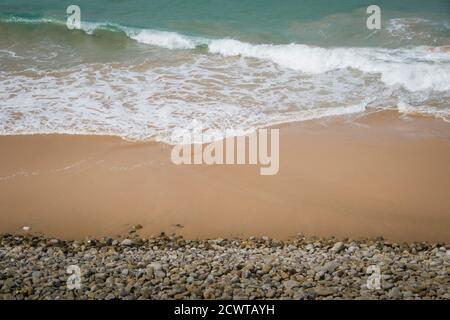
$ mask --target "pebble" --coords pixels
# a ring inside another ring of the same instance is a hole
[[[292,290],[294,288],[299,286],[300,284],[300,283],[294,280],[288,280],[283,282],[283,286],[288,290]]]
[[[336,242],[333,246],[331,250],[331,251],[335,253],[339,253],[341,251],[345,248],[345,246],[343,242]]]
[[[389,292],[389,297],[392,299],[401,299],[402,297],[402,295],[400,289],[396,287],[392,288]]]
[[[448,246],[441,244],[435,245],[426,243],[394,244],[382,239],[344,240],[308,238],[303,236],[283,241],[268,238],[189,240],[163,234],[146,239],[89,239],[82,241],[70,241],[46,238],[29,234],[25,236],[0,234],[0,299],[45,299],[57,297],[61,299],[384,299],[450,299],[448,252]],[[69,275],[66,270],[71,264],[80,267],[81,289],[69,289],[66,284]],[[367,268],[380,265],[381,289],[371,289],[367,287]]]
[[[115,298],[114,294],[109,293],[109,294],[106,295],[105,300],[110,300],[115,299]]]
[[[333,288],[329,288],[320,286],[314,288],[314,292],[315,292],[317,296],[326,296],[333,295],[335,291]]]
[[[133,245],[133,240],[129,239],[124,239],[121,243],[122,246],[129,246]]]
[[[339,263],[336,261],[330,261],[326,263],[325,263],[322,269],[323,272],[326,273],[332,273],[339,267]]]

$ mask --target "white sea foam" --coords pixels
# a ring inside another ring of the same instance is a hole
[[[143,43],[157,46],[169,49],[194,49],[199,43],[199,41],[183,36],[175,32],[155,31],[147,30],[133,31],[127,30],[127,34],[133,39],[139,42]]]
[[[402,101],[398,103],[397,108],[399,112],[407,114],[419,114],[431,116],[438,117],[446,121],[446,122],[450,122],[450,110],[448,109],[438,108],[431,106],[420,105],[418,106],[412,106],[409,104]]]
[[[155,139],[172,144],[170,136],[174,130],[188,128],[193,119],[200,121],[205,129],[207,142],[217,139],[217,130],[243,132],[266,126],[289,122],[362,112],[368,107],[396,105],[402,100],[412,107],[423,105],[430,95],[422,91],[409,101],[410,94],[398,89],[387,87],[374,76],[367,77],[346,68],[311,76],[303,75],[294,70],[281,68],[273,62],[261,60],[250,61],[241,57],[224,58],[218,55],[192,55],[189,61],[177,66],[142,66],[135,72],[126,65],[88,64],[75,68],[56,71],[28,70],[26,75],[0,71],[0,135],[17,134],[54,133],[116,135],[133,140]]]
[[[396,18],[390,19],[387,23],[386,29],[390,35],[401,40],[412,40],[416,38],[423,39],[432,39],[436,40],[435,37],[437,36],[436,31],[444,32],[450,30],[450,26],[448,21],[434,21],[426,19],[414,17],[405,17],[401,18]]]
[[[154,30],[144,30],[128,28],[122,28],[129,37],[139,42],[168,49],[194,49],[201,45],[207,46],[210,53],[219,54],[226,56],[241,56],[272,61],[283,67],[311,74],[325,73],[333,70],[351,68],[368,73],[380,74],[382,80],[388,85],[401,85],[411,91],[429,90],[444,91],[450,90],[450,52],[431,47],[420,47],[400,49],[366,48],[324,48],[298,44],[277,45],[267,44],[253,44],[231,39],[224,39],[212,40],[203,38],[186,36],[175,32],[169,32]]]
[[[366,48],[324,48],[298,44],[277,45],[267,44],[253,44],[231,39],[225,39],[211,40],[202,38],[185,36],[175,32],[168,32],[153,30],[143,30],[126,28],[125,31],[129,37],[139,42],[169,49],[194,49],[200,45],[208,46],[208,52],[225,56],[241,56],[272,61],[283,67],[311,74],[325,73],[333,70],[351,68],[368,73],[380,74],[382,80],[388,85],[401,85],[411,91],[429,90],[444,91],[450,90],[450,52],[432,47],[420,47],[400,49]]]
[[[195,49],[197,45],[205,44],[207,40],[201,38],[191,37],[174,32],[126,27],[116,24],[109,23],[87,22],[81,22],[81,29],[88,34],[92,34],[97,30],[105,29],[122,31],[130,38],[139,42],[168,49]]]
[[[390,86],[400,85],[411,91],[431,90],[440,91],[450,90],[450,52],[447,47],[442,50],[438,47],[419,47],[396,49],[374,48],[325,48],[299,44],[253,44],[232,39],[210,39],[188,36],[174,32],[145,29],[132,28],[109,23],[83,21],[81,27],[86,33],[91,34],[99,29],[121,30],[129,37],[139,42],[168,49],[194,49],[198,46],[207,46],[210,53],[219,54],[226,56],[241,56],[271,61],[283,67],[311,74],[325,73],[333,70],[351,68],[367,73],[380,74],[383,82]],[[393,33],[401,31],[409,27],[411,23],[424,23],[429,21],[422,19],[391,19],[388,28]],[[61,24],[64,22],[47,19],[10,18],[10,21],[30,23],[52,23]]]
[[[5,49],[1,49],[3,50],[0,50],[0,56],[3,55],[8,56],[14,58],[19,58],[19,56],[13,51]]]
[[[209,46],[210,52],[221,54],[225,56],[242,56],[270,60],[282,66],[307,73],[316,74],[339,69],[352,68],[368,73],[380,73],[382,81],[389,85],[402,85],[410,91],[417,91],[430,89],[440,91],[450,90],[450,64],[440,62],[448,62],[450,58],[450,53],[438,52],[432,52],[430,48],[422,47],[411,49],[388,49],[366,48],[323,48],[297,44],[283,45],[255,45],[230,39],[212,41]]]
[[[82,67],[53,72],[35,70],[32,74],[29,69],[26,75],[0,72],[0,134],[66,133],[71,134],[106,134],[141,140],[151,138],[170,143],[170,134],[177,128],[187,128],[194,118],[201,122],[207,130],[234,130],[240,132],[274,124],[364,111],[366,103],[364,92],[364,80],[353,77],[350,71],[343,70],[333,75],[324,74],[316,78],[301,78],[296,71],[282,70],[270,62],[259,62],[255,65],[248,65],[244,59],[233,59],[226,61],[219,56],[204,55],[195,57],[190,61],[178,66],[148,67],[140,71],[131,71],[127,65],[89,64]],[[383,87],[376,85],[369,89],[383,96]],[[213,140],[217,138],[212,134],[207,139]]]
[[[44,23],[53,24],[65,24],[59,20],[48,18],[28,18],[22,17],[10,16],[8,17],[2,18],[1,22],[12,23],[34,24],[40,24]]]
[[[253,44],[231,39],[225,39],[211,40],[186,36],[173,32],[167,32],[151,30],[142,30],[138,31],[127,29],[127,34],[136,41],[169,49],[193,49],[200,45],[207,45],[210,53],[219,54],[226,56],[241,56],[260,59],[269,60],[283,67],[311,74],[325,73],[333,70],[351,68],[368,73],[380,74],[382,80],[388,85],[401,85],[411,91],[429,90],[444,91],[450,90],[450,52],[431,47],[419,47],[403,49],[363,48],[324,48],[298,44],[279,45],[265,44]]]
[[[404,113],[418,112],[448,119],[450,92],[450,53],[446,48],[432,47],[418,47],[394,49],[368,48],[323,48],[298,44],[275,45],[267,44],[253,44],[230,39],[213,40],[186,36],[173,32],[137,29],[102,23],[82,23],[85,33],[94,33],[97,29],[119,30],[136,41],[163,48],[189,51],[176,52],[176,62],[147,62],[142,65],[112,63],[93,64],[87,63],[66,69],[32,69],[36,64],[24,65],[24,73],[13,68],[0,70],[0,134],[18,134],[51,133],[116,135],[132,140],[155,139],[169,143],[172,132],[178,128],[186,129],[195,118],[204,125],[207,140],[217,140],[217,130],[233,130],[237,134],[266,126],[289,122],[362,112],[369,107],[395,107]],[[22,52],[15,52],[13,47],[0,50],[3,62],[20,61]],[[206,50],[193,50],[202,45]],[[40,58],[32,54],[31,59]]]

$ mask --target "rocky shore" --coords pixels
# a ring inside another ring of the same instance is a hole
[[[450,299],[450,244],[413,243],[405,244],[388,242],[381,238],[362,240],[344,240],[297,237],[287,241],[274,240],[265,237],[240,240],[217,239],[211,240],[186,240],[179,236],[162,234],[148,239],[140,239],[135,232],[131,232],[128,238],[87,239],[83,241],[65,241],[32,235],[0,235],[0,299]],[[68,286],[68,278],[75,276],[68,273],[68,266],[70,271],[79,268],[79,289]]]

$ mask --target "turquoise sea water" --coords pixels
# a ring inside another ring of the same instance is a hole
[[[387,0],[374,2],[369,0],[288,0],[281,1],[265,0],[149,0],[133,0],[129,1],[111,0],[99,0],[59,1],[51,0],[37,1],[31,0],[25,1],[3,0],[0,5],[1,17],[18,17],[30,19],[52,19],[62,21],[66,20],[66,8],[71,4],[76,4],[81,8],[83,21],[110,23],[139,28],[172,31],[187,35],[212,38],[229,37],[244,41],[267,43],[289,43],[294,42],[315,45],[354,45],[375,46],[379,45],[393,47],[401,45],[402,41],[394,41],[387,36],[368,39],[367,36],[372,32],[365,28],[366,15],[365,10],[370,4],[378,4],[382,10],[384,24],[392,23],[391,19],[412,17],[429,19],[437,24],[434,29],[430,28],[429,33],[435,33],[434,39],[428,39],[431,45],[435,39],[443,43],[446,38],[448,44],[450,33],[448,26],[450,11],[450,0]],[[410,39],[413,44],[414,40],[426,42],[427,39]]]
[[[450,109],[450,0],[404,0],[378,1],[352,0],[330,1],[321,0],[273,1],[204,0],[128,1],[117,0],[43,1],[1,0],[0,5],[0,134],[38,133],[70,133],[113,134],[136,139],[155,138],[169,142],[167,138],[174,129],[189,126],[193,119],[200,120],[206,128],[244,130],[273,124],[363,111],[369,108],[391,108],[406,112],[417,112],[449,119]],[[69,30],[66,26],[66,7],[73,3],[81,8],[81,30]],[[366,7],[376,3],[381,9],[381,30],[369,30],[366,26]]]

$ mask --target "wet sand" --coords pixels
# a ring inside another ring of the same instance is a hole
[[[20,234],[22,226],[30,226],[34,232],[65,239],[74,239],[89,236],[115,236],[126,233],[132,225],[140,224],[144,227],[139,233],[145,236],[162,232],[180,234],[188,238],[246,237],[264,235],[282,239],[301,233],[308,235],[363,238],[381,235],[394,241],[450,241],[450,124],[439,119],[400,115],[395,112],[379,112],[370,115],[324,119],[280,126],[280,170],[275,176],[260,176],[259,165],[173,165],[170,159],[171,146],[154,142],[132,143],[116,137],[55,135],[11,136],[0,136],[0,233],[11,232]]]

